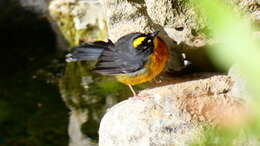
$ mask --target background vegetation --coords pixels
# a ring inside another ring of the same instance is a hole
[[[251,98],[249,105],[252,115],[251,119],[245,124],[231,129],[218,127],[205,129],[205,135],[197,145],[203,146],[206,145],[226,146],[242,144],[243,145],[252,145],[254,140],[259,140],[260,126],[259,112],[260,84],[260,45],[259,36],[257,37],[257,30],[259,35],[259,25],[250,23],[250,16],[241,11],[238,13],[235,8],[232,8],[227,5],[227,1],[219,1],[203,0],[197,1],[193,0],[193,4],[197,6],[197,12],[201,14],[201,16],[205,18],[206,25],[210,28],[210,33],[212,34],[212,38],[216,43],[209,48],[209,54],[214,61],[220,68],[229,69],[233,65],[238,74],[240,74],[245,83],[250,96],[245,98]]]

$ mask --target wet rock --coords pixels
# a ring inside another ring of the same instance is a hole
[[[232,126],[240,124],[244,119],[246,117],[245,106],[241,101],[234,98],[231,93],[233,82],[228,76],[222,75],[214,75],[207,78],[203,78],[196,80],[149,89],[142,91],[139,95],[141,99],[129,99],[118,104],[109,109],[108,111],[102,119],[99,131],[99,146],[136,146],[140,145],[145,146],[153,145],[153,146],[176,145],[188,145],[196,141],[200,137],[203,123],[208,123],[214,125]]]

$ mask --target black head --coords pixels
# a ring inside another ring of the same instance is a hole
[[[153,49],[155,45],[154,43],[155,43],[154,39],[155,39],[159,32],[160,31],[156,31],[152,33],[139,33],[141,32],[133,33],[129,34],[122,37],[116,42],[116,46],[119,48],[129,52],[129,53],[137,55],[141,54],[145,56],[148,56],[152,54],[153,53]]]
[[[147,49],[151,47],[152,49],[154,46],[154,38],[158,35],[159,31],[154,31],[156,32],[150,33],[145,34],[141,33],[137,36],[133,38],[132,43],[132,47],[139,50],[142,49]]]

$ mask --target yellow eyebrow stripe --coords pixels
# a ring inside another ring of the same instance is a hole
[[[145,37],[140,37],[136,38],[133,42],[133,47],[136,48],[140,45],[142,44],[142,42],[147,38]]]

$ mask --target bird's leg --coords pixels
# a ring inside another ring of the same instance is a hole
[[[128,84],[128,86],[132,92],[134,96],[133,98],[135,99],[139,99],[140,98],[136,93],[133,87],[131,86],[133,85]]]
[[[141,96],[137,95],[132,86],[133,85],[128,84],[129,87],[133,94],[133,99],[142,99]]]
[[[137,95],[132,86],[133,85],[128,84],[128,85],[130,89],[133,94],[134,97],[138,96]]]

